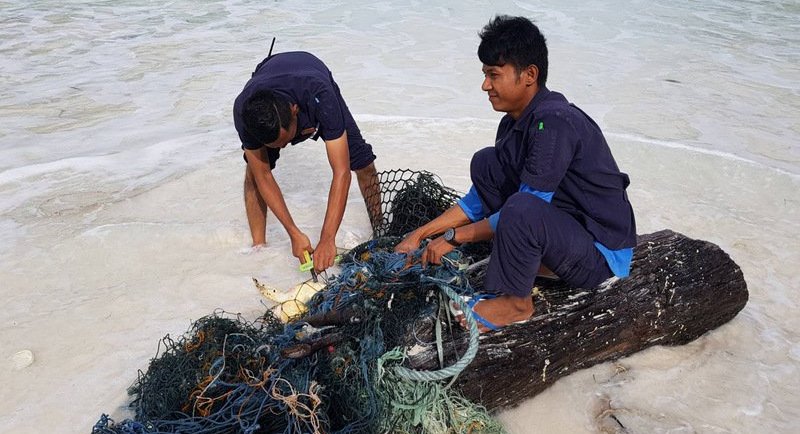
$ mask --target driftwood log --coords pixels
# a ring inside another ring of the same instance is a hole
[[[478,355],[458,377],[456,385],[466,397],[485,406],[491,411],[513,407],[541,392],[560,378],[578,370],[624,357],[654,345],[683,345],[731,320],[747,303],[748,293],[741,269],[724,251],[714,244],[666,230],[639,237],[629,277],[594,290],[575,289],[556,282],[537,282],[538,291],[534,291],[535,316],[530,320],[481,335]],[[425,370],[439,369],[436,346],[429,345],[409,358],[410,367]],[[458,332],[445,348],[446,360],[451,360],[466,347],[466,334]],[[417,321],[414,340],[432,336],[435,318]]]

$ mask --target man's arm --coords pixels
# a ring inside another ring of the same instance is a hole
[[[292,254],[299,259],[301,263],[304,261],[304,251],[312,251],[310,241],[306,235],[296,226],[290,214],[280,189],[271,172],[269,162],[264,160],[262,150],[257,150],[245,149],[244,151],[247,158],[247,163],[254,177],[256,185],[260,194],[264,201],[276,217],[279,220],[290,237],[292,245]]]
[[[537,191],[543,195],[534,194],[545,200],[548,194],[556,191],[564,178],[575,157],[577,145],[581,140],[573,125],[561,114],[548,112],[543,114],[530,125],[530,129],[528,149],[520,179],[521,179],[520,191],[526,192]]]
[[[419,248],[421,241],[429,236],[441,233],[451,227],[460,227],[470,222],[470,220],[460,206],[455,205],[433,220],[408,234],[401,243],[395,247],[395,252],[409,253]]]
[[[335,238],[341,223],[345,209],[351,180],[350,162],[346,130],[340,137],[325,142],[327,155],[332,171],[332,178],[325,217],[320,235],[320,240],[314,252],[314,264],[317,271],[325,270],[333,265],[336,254]]]
[[[489,219],[483,219],[476,222],[463,226],[451,226],[456,228],[455,241],[459,244],[489,240],[493,238],[494,232]],[[421,257],[423,265],[430,263],[439,264],[442,257],[455,248],[441,236],[430,241],[427,246]]]

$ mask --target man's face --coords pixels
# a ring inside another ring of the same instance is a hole
[[[281,149],[286,147],[296,135],[297,131],[297,116],[293,112],[291,121],[288,129],[281,127],[278,138],[274,141],[270,143],[264,145],[269,148]]]
[[[483,65],[484,80],[481,87],[482,90],[487,92],[491,104],[494,110],[511,114],[516,113],[521,113],[525,108],[530,100],[526,92],[526,84],[513,65],[507,63],[503,66]]]

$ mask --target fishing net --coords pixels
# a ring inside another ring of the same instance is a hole
[[[379,212],[374,212],[375,216],[371,218],[373,230],[373,239],[386,238],[399,240],[408,233],[431,221],[456,204],[457,200],[464,195],[444,185],[438,176],[427,171],[417,171],[409,169],[395,169],[377,173],[375,184],[368,187],[365,199],[368,208],[379,204]],[[492,245],[490,241],[466,244],[459,249],[466,255],[473,258],[487,257],[491,252]]]
[[[482,255],[454,249],[438,266],[422,267],[418,251],[410,256],[392,251],[400,236],[431,219],[453,204],[457,196],[429,173],[406,171],[381,172],[383,220],[373,230],[385,235],[366,242],[345,253],[337,274],[330,276],[321,290],[290,300],[302,306],[285,324],[270,310],[253,322],[221,311],[198,320],[182,337],[162,339],[156,356],[129,389],[134,418],[116,422],[104,414],[93,428],[92,434],[171,433],[501,433],[504,429],[480,407],[462,397],[443,380],[458,374],[463,367],[457,364],[435,372],[416,372],[403,367],[406,349],[420,342],[414,331],[419,318],[439,318],[442,303],[474,291],[470,264],[480,263]]]
[[[379,196],[381,216],[380,221],[373,221],[373,238],[392,236],[402,236],[430,221],[455,204],[462,195],[452,189],[444,186],[439,178],[430,172],[404,169],[379,172],[376,180],[379,185],[379,189],[372,188],[367,190],[374,192],[365,196],[365,200],[368,204],[377,202],[375,195]]]

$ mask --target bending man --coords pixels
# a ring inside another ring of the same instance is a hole
[[[235,100],[233,112],[235,126],[239,135],[247,164],[244,185],[244,197],[247,216],[254,246],[266,244],[266,210],[270,208],[290,236],[293,255],[304,263],[304,252],[313,253],[315,271],[321,271],[333,265],[336,254],[335,237],[343,217],[351,178],[350,170],[355,172],[362,195],[366,198],[372,197],[374,203],[367,205],[371,220],[380,214],[373,152],[371,147],[363,138],[328,68],[316,56],[303,52],[287,52],[270,56],[258,65],[242,91]],[[289,144],[295,145],[309,138],[316,140],[321,137],[325,144],[325,148],[333,175],[329,193],[326,212],[318,244],[312,248],[309,238],[295,225],[278,185],[272,173],[282,150]]]

